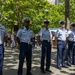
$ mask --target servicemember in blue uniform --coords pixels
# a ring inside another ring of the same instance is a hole
[[[38,41],[40,45],[42,41],[42,49],[41,62],[41,67],[40,68],[42,73],[45,74],[46,72],[45,71],[52,73],[51,69],[50,71],[49,68],[50,70],[51,60],[51,40],[52,36],[51,32],[48,28],[49,24],[49,21],[48,20],[44,20],[44,28],[42,28],[38,34]],[[44,69],[44,68],[45,56],[46,58],[46,69]]]
[[[68,34],[67,35],[67,30],[65,28],[65,22],[66,21],[62,20],[58,23],[60,24],[60,28],[58,29],[56,33],[57,47],[57,68],[60,69],[61,69],[61,64],[62,66],[63,67],[67,67],[65,63],[66,49],[66,41]]]
[[[7,34],[8,36],[6,29],[3,25],[0,24],[0,75],[3,75],[2,71],[3,67],[4,54],[4,42],[7,38]]]
[[[68,39],[67,37],[68,41],[68,58],[67,65],[70,66],[71,66],[71,58],[73,55],[72,56],[73,52],[73,46],[74,38],[73,40],[74,33],[73,35],[74,28],[74,24],[72,22],[70,30],[68,30]]]
[[[72,23],[71,26],[72,27],[70,33],[69,31],[68,38],[69,42],[68,43],[69,45],[68,48],[69,46],[68,51],[68,64],[71,65],[71,56],[72,58],[72,64],[74,64],[75,66],[75,23]]]
[[[74,34],[73,39],[73,53],[72,64],[75,65],[75,23],[72,24],[73,28],[73,36]]]
[[[20,50],[19,59],[19,64],[18,71],[18,75],[22,75],[23,71],[23,65],[25,57],[26,57],[26,64],[27,68],[26,75],[32,75],[31,71],[32,57],[32,45],[31,42],[33,37],[34,39],[34,34],[32,30],[29,28],[30,22],[30,18],[24,18],[22,21],[24,25],[24,27],[23,28],[18,30],[17,35],[17,40],[20,46]]]

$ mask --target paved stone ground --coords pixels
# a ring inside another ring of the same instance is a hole
[[[13,49],[12,49],[8,47],[5,48],[5,53],[4,64],[3,75],[17,75],[18,62],[19,50],[15,48]],[[56,62],[57,50],[56,49],[52,49],[52,53],[51,56],[52,54],[51,61],[51,68],[50,68],[53,72],[53,74],[48,73],[44,74],[45,75],[75,75],[75,65],[73,65],[70,67],[66,68],[62,68],[62,70],[58,70],[56,67]],[[33,75],[43,75],[41,72],[40,71],[40,62],[41,52],[41,48],[39,47],[37,47],[33,49],[33,52],[32,57],[33,55],[32,60],[32,71]],[[26,69],[26,65],[24,62],[24,66],[23,75],[25,75]]]

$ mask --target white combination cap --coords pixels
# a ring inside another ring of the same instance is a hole
[[[24,23],[24,21],[30,21],[31,19],[27,17],[22,19],[22,23]]]

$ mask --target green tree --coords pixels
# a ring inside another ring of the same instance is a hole
[[[20,23],[20,27],[23,27],[22,20],[22,18],[26,17],[30,17],[31,19],[31,26],[30,24],[31,30],[32,28],[34,32],[37,33],[43,26],[43,22],[46,18],[47,19],[50,21],[50,25],[49,26],[50,28],[54,28],[59,27],[59,23],[58,25],[59,20],[62,20],[60,19],[64,20],[65,18],[65,13],[64,0],[60,0],[60,3],[57,5],[50,4],[47,0],[4,0],[6,1],[0,0],[0,11],[2,14],[1,18],[0,19],[0,23],[4,24],[7,28],[9,30],[13,30],[14,26],[15,25],[19,25]],[[75,5],[74,6],[75,1],[74,0],[70,0],[70,18],[71,22],[74,22],[75,15],[74,17],[75,11],[74,9]]]

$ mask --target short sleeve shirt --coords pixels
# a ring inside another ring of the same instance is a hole
[[[51,40],[52,36],[51,31],[49,29],[43,28],[43,30],[42,28],[38,34],[40,36],[41,40]]]
[[[67,30],[64,28],[65,29],[59,28],[56,32],[56,36],[58,39],[59,40],[66,41],[66,39],[68,36]]]
[[[4,37],[8,35],[6,30],[4,26],[2,25],[0,25],[0,44],[3,44],[4,40],[3,42]]]
[[[17,35],[17,36],[20,40],[20,42],[26,42],[27,43],[31,41],[31,38],[35,37],[34,36],[34,34],[32,30],[28,29],[28,31],[25,27],[23,28],[18,30]]]

